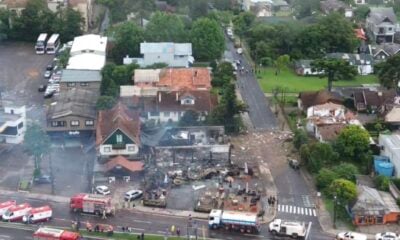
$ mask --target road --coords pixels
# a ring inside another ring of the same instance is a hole
[[[248,107],[248,111],[253,127],[257,130],[273,130],[277,128],[277,121],[274,115],[269,106],[269,103],[261,89],[256,78],[254,74],[251,70],[253,68],[246,58],[242,55],[237,54],[232,42],[227,38],[226,42],[228,50],[232,53],[234,60],[241,60],[241,66],[245,69],[249,70],[249,73],[240,73],[240,71],[237,72],[237,82],[238,88],[242,97],[244,101]]]
[[[32,230],[14,229],[2,227],[0,224],[0,240],[17,240],[32,239]]]

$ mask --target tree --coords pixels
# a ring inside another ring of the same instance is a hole
[[[201,17],[205,17],[208,13],[208,0],[191,0],[189,6],[189,15],[192,19],[196,19]]]
[[[368,14],[370,10],[369,6],[361,5],[362,6],[358,6],[354,11],[354,18],[358,21],[363,22]]]
[[[298,149],[300,149],[300,148],[303,144],[307,144],[308,140],[308,138],[307,134],[304,130],[300,129],[296,129],[294,132],[293,142],[294,146]]]
[[[290,60],[290,56],[285,54],[286,55],[283,55],[279,56],[275,62],[275,66],[277,74],[279,74],[281,70],[282,69],[284,68],[289,64]]]
[[[75,10],[70,7],[67,7],[66,9],[61,12],[60,11],[61,25],[59,29],[55,29],[55,32],[59,32],[62,39],[62,42],[67,42],[72,40],[77,36],[82,35],[83,31],[82,32],[84,21],[84,19],[79,11]]]
[[[360,163],[365,166],[369,167],[371,157],[371,153],[369,145],[370,143],[370,137],[367,131],[356,125],[349,125],[342,130],[339,135],[335,143],[335,148],[339,154],[342,159],[346,161],[352,161]]]
[[[320,142],[309,145],[309,156],[307,160],[307,166],[310,170],[312,172],[317,172],[324,166],[330,165],[335,163],[336,162],[338,158],[338,154],[335,152],[330,144],[322,143],[321,144]]]
[[[106,64],[103,68],[101,74],[102,72],[102,79],[100,87],[100,94],[103,95],[115,97],[117,97],[119,91],[118,87],[114,81],[113,79],[113,75],[112,74],[115,67],[115,64]]]
[[[212,83],[213,87],[221,87],[225,85],[226,84],[230,83],[231,80],[234,79],[234,70],[232,64],[229,62],[223,62],[219,64],[213,72],[213,76]]]
[[[338,178],[337,174],[333,171],[327,168],[322,168],[321,171],[320,169],[316,178],[316,185],[319,190],[323,190],[330,186],[333,181]]]
[[[331,184],[329,188],[329,194],[332,196],[336,196],[340,203],[344,205],[348,204],[357,198],[357,190],[356,186],[353,182],[343,179],[335,179]]]
[[[144,32],[142,29],[132,22],[125,22],[118,25],[111,30],[113,36],[115,45],[114,46],[111,53],[113,59],[115,63],[121,64],[124,57],[128,55],[131,57],[140,56],[140,43],[144,41]]]
[[[45,131],[41,128],[41,126],[36,123],[31,123],[33,124],[28,125],[25,133],[24,140],[24,147],[27,149],[28,153],[34,157],[35,165],[35,170],[40,172],[40,160],[42,159],[42,155],[49,153],[51,148],[51,143],[49,138]]]
[[[235,33],[240,36],[243,37],[245,34],[250,28],[254,22],[256,18],[256,16],[252,13],[247,11],[241,13],[233,19],[234,29]]]
[[[387,62],[383,62],[379,64],[375,67],[375,71],[376,71],[381,84],[388,88],[393,88],[397,90],[400,79],[400,54],[395,54],[397,55],[392,56],[385,61]]]
[[[96,109],[99,110],[111,109],[116,103],[116,99],[114,97],[110,96],[100,96],[97,101],[96,105]]]
[[[210,61],[215,59],[219,59],[223,52],[225,48],[225,41],[223,31],[219,25],[216,21],[205,18],[200,18],[194,22],[192,28],[190,32],[190,36],[193,47],[193,52],[196,60],[205,61]]]
[[[187,40],[185,36],[186,36],[185,27],[184,23],[180,17],[176,15],[172,14],[168,14],[161,12],[154,13],[149,22],[146,26],[145,33],[145,37],[146,41],[153,42],[184,42]]]
[[[381,175],[374,177],[374,183],[378,190],[383,191],[389,191],[390,179],[389,177]]]
[[[322,72],[321,77],[327,77],[328,81],[328,90],[331,91],[333,82],[342,79],[350,80],[353,79],[357,75],[357,71],[355,67],[350,65],[346,60],[340,59],[324,58],[326,59],[320,59],[314,60],[311,64],[313,71]]]
[[[359,172],[357,168],[354,164],[348,163],[342,163],[339,165],[334,167],[333,170],[336,173],[339,179],[340,178],[345,179],[350,181],[355,182],[356,178],[356,176]]]
[[[294,7],[295,13],[297,18],[302,18],[310,16],[314,13],[319,10],[320,6],[320,0],[302,0],[300,1],[294,1]]]
[[[199,125],[199,114],[195,111],[191,110],[187,110],[182,117],[179,122],[179,126],[195,126]]]

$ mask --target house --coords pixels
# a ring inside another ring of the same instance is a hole
[[[146,67],[158,63],[164,63],[171,67],[189,67],[194,62],[194,58],[192,56],[192,43],[174,43],[170,42],[150,43],[145,42],[140,44],[140,52],[143,56],[143,58],[131,58],[128,56],[123,59],[123,64],[128,64],[135,63],[142,67]]]
[[[398,178],[400,177],[400,135],[398,134],[380,134],[379,137],[379,145],[381,148],[381,153],[380,155],[388,157],[390,159],[394,166],[394,176]]]
[[[101,80],[102,79],[101,72],[97,70],[87,70],[67,69],[63,69],[62,72],[60,82],[60,91],[65,91],[69,90],[73,88],[78,88],[87,90],[91,90],[97,92],[101,91],[100,90]]]
[[[328,15],[329,14],[335,12],[343,12],[345,16],[346,17],[350,18],[353,17],[353,12],[350,6],[349,6],[342,1],[338,0],[325,0],[320,2],[320,6],[321,12]]]
[[[0,9],[6,9],[14,13],[18,16],[20,16],[22,12],[25,8],[28,2],[28,0],[0,0]]]
[[[298,108],[303,111],[307,111],[309,107],[327,103],[332,103],[341,104],[343,101],[343,99],[335,94],[330,92],[326,90],[321,90],[319,91],[301,92],[298,97]]]
[[[186,89],[187,90],[204,90],[209,91],[211,88],[211,77],[209,69],[205,68],[165,68],[163,69],[136,69],[134,73],[134,78],[133,78],[135,86],[142,87],[140,88],[156,87],[160,91],[170,91]]]
[[[353,100],[355,109],[360,112],[364,111],[377,112],[384,112],[389,109],[394,102],[395,98],[397,94],[396,94],[395,90],[388,90],[374,91],[366,89],[361,89],[353,91],[353,95]]]
[[[369,13],[366,19],[366,25],[367,31],[370,37],[370,39],[377,43],[393,43],[397,25],[397,20],[396,16],[392,7],[388,8],[371,8]]]
[[[100,158],[120,155],[130,157],[138,156],[140,145],[140,125],[139,114],[132,111],[126,106],[119,101],[112,109],[99,111],[98,122],[96,129],[96,144],[98,151],[98,155]]]
[[[0,143],[4,142],[12,144],[18,144],[23,142],[26,129],[26,110],[25,106],[7,106],[0,108]]]
[[[93,6],[94,0],[68,0],[68,6],[77,11],[80,12],[82,17],[83,17],[84,21],[83,27],[83,31],[86,32],[88,31],[89,27],[93,25]]]
[[[70,52],[70,57],[66,69],[92,70],[101,70],[106,62],[107,37],[102,36],[93,34],[88,34],[81,36],[75,37]]]
[[[312,60],[298,60],[296,61],[295,62],[295,66],[294,64],[296,74],[301,76],[308,75],[318,75],[322,73],[323,72],[313,71],[311,66]]]
[[[380,62],[384,61],[388,58],[397,54],[400,54],[400,44],[396,43],[382,43],[378,45],[369,45],[368,48],[369,51],[373,57],[376,62]]]
[[[393,126],[400,126],[400,106],[396,106],[387,112],[387,113],[384,117],[384,122]]]
[[[314,135],[316,139],[320,142],[331,142],[335,140],[336,140],[340,133],[347,125],[347,124],[340,122],[338,123],[325,124],[317,125],[315,126]]]
[[[151,99],[150,101],[146,101],[144,104],[143,114],[147,120],[153,120],[157,122],[163,123],[172,122],[178,122],[185,113],[190,110],[198,113],[200,120],[204,120],[205,118],[212,110],[217,104],[217,97],[213,95],[208,91],[187,91],[172,91],[168,92],[164,91],[159,91],[156,97]]]
[[[337,59],[341,59],[349,62],[349,64],[356,67],[359,75],[366,75],[374,73],[373,72],[373,65],[374,63],[372,55],[363,53],[361,54],[341,53],[328,53],[325,57]]]
[[[55,135],[68,136],[72,136],[93,135],[96,129],[96,104],[99,93],[94,91],[86,90],[78,88],[72,88],[72,89],[64,92],[60,92],[60,95],[56,96],[55,101],[51,103],[48,109],[46,119],[47,123],[46,130],[48,134],[55,136]]]
[[[350,209],[354,225],[359,226],[393,223],[397,223],[400,218],[400,209],[395,200],[390,193],[379,191],[374,188],[362,185],[357,185],[357,190],[358,196],[356,201]]]

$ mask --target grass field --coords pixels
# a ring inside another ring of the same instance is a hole
[[[313,91],[323,89],[327,87],[327,79],[314,76],[300,76],[296,75],[294,71],[290,69],[286,69],[282,70],[280,74],[276,76],[274,68],[264,68],[258,75],[258,80],[261,87],[264,92],[271,92],[274,88],[278,87],[286,89],[286,92],[290,92],[297,93],[303,91]],[[353,80],[347,80],[335,81],[332,86],[359,86],[362,84],[371,84],[378,83],[378,80],[375,75],[369,75],[365,76],[358,76]]]

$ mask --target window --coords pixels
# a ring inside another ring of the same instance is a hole
[[[390,27],[389,26],[388,31],[392,31],[393,29],[394,28]]]
[[[73,120],[70,122],[71,126],[79,126],[80,124],[79,125],[79,120]]]
[[[111,147],[107,147],[109,146],[103,148],[103,149],[105,153],[110,153],[111,151]]]
[[[65,121],[52,121],[51,124],[52,127],[64,127],[65,125]]]
[[[169,117],[170,116],[170,112],[164,112],[164,116],[167,117]]]
[[[89,50],[89,53],[94,53],[94,50]]]
[[[85,87],[89,85],[88,82],[82,82],[81,81],[80,86],[84,86]]]
[[[379,33],[382,34],[385,32],[383,27],[380,27],[379,29]]]
[[[86,126],[93,126],[94,125],[94,121],[92,120],[86,120],[85,123]]]
[[[23,127],[23,122],[22,122],[18,124],[18,129],[24,128]]]
[[[76,85],[76,83],[72,82],[68,82],[67,85],[69,87],[75,87]]]
[[[128,146],[128,152],[134,152],[135,151],[135,147],[133,146]]]
[[[150,116],[154,117],[158,117],[160,115],[159,112],[150,112]]]
[[[123,136],[121,134],[117,134],[116,137],[116,142],[118,143],[122,143],[123,141]]]

